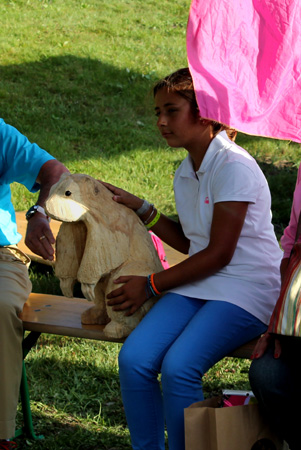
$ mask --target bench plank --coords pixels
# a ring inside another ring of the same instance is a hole
[[[112,342],[117,342],[122,343],[125,339],[108,339],[103,332],[104,325],[85,325],[81,323],[81,313],[93,305],[86,300],[79,298],[69,298],[46,294],[40,294],[32,293],[25,304],[22,312],[20,316],[23,322],[24,330],[65,336],[76,337]],[[228,355],[232,357],[249,359],[252,353],[258,339],[254,339]]]
[[[259,335],[258,337],[241,346],[234,351],[228,354],[230,355],[227,356],[245,359],[251,359],[251,356],[254,350],[256,344],[259,338]]]
[[[123,340],[117,339],[109,339],[105,336],[103,330],[105,325],[85,325],[81,323],[81,316],[82,312],[91,307],[92,303],[80,298],[67,298],[63,296],[59,296],[44,294],[31,293],[26,303],[20,316],[23,322],[23,326],[24,330],[74,337],[78,337],[105,341],[118,342],[123,342]]]

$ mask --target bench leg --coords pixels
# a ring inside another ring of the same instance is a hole
[[[27,378],[26,369],[24,360],[23,359],[22,374],[20,389],[20,394],[24,424],[23,428],[16,430],[15,437],[16,438],[24,434],[30,438],[37,440],[44,439],[44,435],[36,435],[34,431],[31,412],[29,392]],[[36,342],[41,333],[31,332],[23,341],[23,353],[24,359],[32,347]]]

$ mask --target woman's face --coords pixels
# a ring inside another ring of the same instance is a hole
[[[168,92],[166,88],[162,88],[157,93],[155,97],[155,110],[157,118],[157,125],[162,136],[167,142],[169,146],[177,148],[180,147],[186,148],[189,152],[190,147],[202,140],[202,128],[200,119],[193,114],[192,108],[190,102],[175,92]]]

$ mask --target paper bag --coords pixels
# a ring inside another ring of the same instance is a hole
[[[230,407],[224,408],[220,407],[222,399],[221,397],[216,397],[192,404],[184,410],[185,426],[185,450],[281,450],[283,447],[283,443],[272,431],[262,416],[260,412],[257,404]]]

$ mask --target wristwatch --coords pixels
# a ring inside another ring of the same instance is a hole
[[[36,212],[38,212],[42,214],[46,217],[49,222],[50,220],[50,219],[48,215],[45,212],[44,208],[39,205],[33,205],[26,213],[25,215],[27,220],[29,220],[34,216]]]

